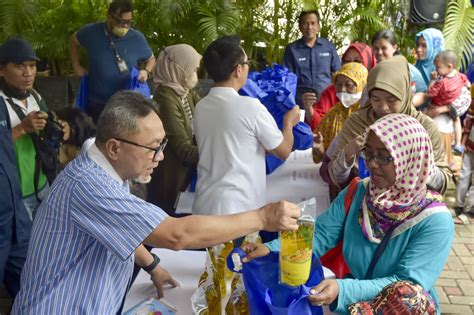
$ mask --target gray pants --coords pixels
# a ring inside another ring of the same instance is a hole
[[[466,206],[468,211],[474,204],[474,191],[470,191],[474,189],[470,189],[472,183],[474,183],[472,179],[474,174],[473,170],[474,166],[474,152],[466,152],[463,156],[462,165],[459,176],[456,191],[456,201],[455,206],[463,208]],[[469,200],[466,205],[466,197],[468,194],[469,191]]]

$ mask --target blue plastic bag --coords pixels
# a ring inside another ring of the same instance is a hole
[[[150,89],[146,81],[142,82],[138,80],[139,75],[139,71],[136,67],[132,67],[131,71],[130,72],[130,82],[129,89],[137,92],[143,95],[148,98],[151,98],[151,94]]]
[[[296,104],[295,100],[297,81],[297,76],[289,71],[286,67],[274,64],[273,68],[268,67],[261,72],[251,72],[248,76],[245,86],[238,92],[242,95],[258,98],[274,118],[280,130],[283,129],[283,118],[286,112],[292,109]],[[293,129],[294,141],[293,150],[305,150],[312,147],[313,139],[312,129],[305,122],[299,122]],[[267,174],[271,173],[284,163],[284,161],[272,155],[266,155],[266,170]]]
[[[321,282],[324,278],[323,270],[319,260],[313,253],[311,270],[309,278],[305,285],[294,287],[279,284],[279,252],[271,252],[270,254],[250,261],[242,265],[242,273],[249,306],[250,314],[267,315],[265,314],[282,315],[323,315],[323,307],[311,305],[307,299],[310,289]],[[232,251],[227,260],[227,265],[231,270],[236,271],[233,265],[232,254],[237,253],[240,257],[244,257],[245,253],[238,247]]]
[[[358,159],[358,176],[361,180],[370,176],[370,172],[366,165],[365,159],[362,158],[362,156],[359,156]]]
[[[75,107],[87,113],[88,97],[88,75],[81,76],[79,90],[77,95]]]

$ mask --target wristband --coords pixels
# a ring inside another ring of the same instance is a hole
[[[159,264],[160,260],[160,259],[156,254],[152,253],[150,253],[153,257],[153,262],[149,265],[141,268],[144,270],[149,273]]]
[[[145,66],[144,70],[147,72],[148,76],[151,76],[151,71],[149,71]]]

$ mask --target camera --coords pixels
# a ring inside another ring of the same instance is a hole
[[[55,148],[59,148],[61,144],[61,140],[63,139],[64,135],[63,127],[59,122],[56,113],[52,111],[47,111],[48,116],[46,124],[43,130],[41,130],[39,136],[43,140]]]

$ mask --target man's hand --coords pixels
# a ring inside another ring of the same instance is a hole
[[[310,294],[308,297],[309,302],[313,305],[319,306],[331,304],[338,296],[339,292],[339,288],[336,280],[330,279],[325,279],[321,283],[314,287],[310,290]]]
[[[279,202],[271,203],[264,206],[259,209],[259,214],[263,223],[262,229],[269,231],[296,230],[298,229],[297,220],[301,215],[301,211],[296,204],[291,203],[286,201],[281,201]]]
[[[168,271],[159,265],[157,267],[153,269],[150,273],[150,277],[157,291],[157,295],[158,299],[162,298],[164,295],[163,291],[163,287],[166,283],[170,284],[173,288],[175,287],[179,287],[179,283],[174,279],[172,277]]]
[[[36,112],[31,112],[22,120],[20,125],[25,133],[31,133],[42,130],[45,126],[47,121],[48,114],[44,112],[38,111],[34,111]]]
[[[259,257],[268,255],[271,251],[266,246],[260,243],[247,243],[242,246],[241,245],[241,249],[245,251],[246,255],[241,261],[245,263],[251,260]]]
[[[80,78],[88,74],[88,71],[83,67],[79,64],[80,65],[73,65],[73,70],[76,76]]]
[[[296,104],[292,109],[285,114],[283,121],[284,125],[289,125],[293,127],[294,126],[300,121],[300,110],[298,106]]]
[[[65,121],[61,120],[58,120],[58,122],[62,127],[62,131],[63,129],[64,135],[62,141],[65,142],[69,139],[70,135],[70,128],[69,124]]]
[[[305,110],[309,107],[313,108],[314,103],[316,103],[317,99],[317,97],[315,93],[311,92],[306,92],[308,93],[304,93],[302,97],[303,101],[303,105],[305,109]]]
[[[362,149],[364,145],[364,137],[361,135],[355,138],[348,143],[346,144],[344,152],[345,152],[345,160],[347,164],[351,163],[351,162],[354,158]]]
[[[148,73],[147,71],[143,69],[144,70],[140,70],[139,73],[138,80],[141,82],[146,82],[144,81],[148,80]]]

